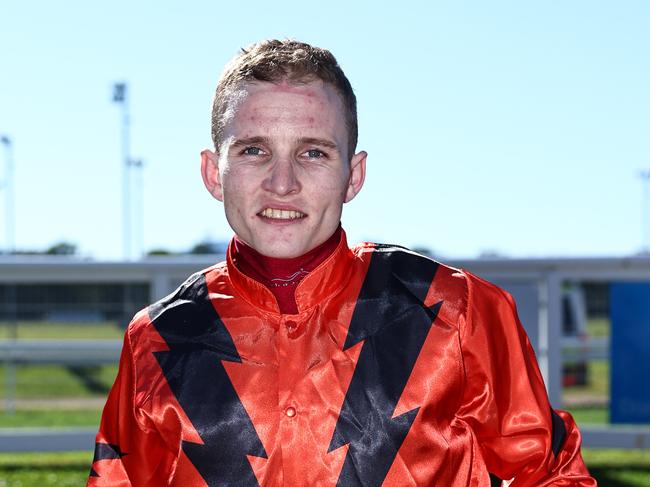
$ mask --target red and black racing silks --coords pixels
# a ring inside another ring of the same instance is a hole
[[[528,340],[518,320],[512,299],[500,289],[468,273],[453,269],[398,247],[365,244],[349,249],[344,234],[335,252],[302,280],[296,289],[297,314],[280,314],[275,297],[266,287],[238,271],[230,259],[191,277],[173,294],[138,314],[127,330],[117,379],[104,409],[88,486],[186,486],[489,486],[492,479],[514,479],[510,486],[595,486],[580,457],[580,434],[568,413],[552,411]]]

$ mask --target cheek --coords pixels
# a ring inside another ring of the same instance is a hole
[[[226,209],[233,217],[237,217],[241,221],[255,221],[257,217],[255,213],[257,197],[259,184],[256,184],[253,175],[247,174],[234,168],[229,171],[224,173],[223,185],[224,193],[224,202]]]
[[[343,196],[347,192],[348,182],[348,174],[337,174],[336,177],[325,178],[321,179],[321,183],[320,186],[324,192],[326,192],[332,195]]]
[[[239,168],[232,167],[225,170],[222,176],[222,180],[224,188],[230,195],[231,199],[240,201],[246,198],[246,194],[249,193],[253,184],[251,177]]]

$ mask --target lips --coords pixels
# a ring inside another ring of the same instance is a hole
[[[294,210],[290,210],[271,208],[266,208],[260,212],[259,215],[266,218],[280,220],[294,220],[306,217],[307,215],[299,211]]]

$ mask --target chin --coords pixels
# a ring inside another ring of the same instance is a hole
[[[307,250],[287,248],[276,246],[267,247],[259,252],[268,257],[286,259],[297,257],[301,256],[307,252]]]
[[[280,238],[259,239],[253,247],[260,253],[268,257],[288,259],[301,256],[311,250],[307,242],[299,241],[294,237],[290,236],[284,236]]]
[[[283,259],[298,257],[308,252],[311,248],[304,242],[289,242],[282,240],[269,243],[263,243],[257,250],[265,256],[277,258],[285,258]]]

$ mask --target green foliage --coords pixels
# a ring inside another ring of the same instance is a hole
[[[76,244],[71,243],[67,242],[60,242],[53,245],[46,250],[44,254],[51,255],[62,255],[69,256],[77,254],[77,248]]]
[[[176,254],[166,249],[162,248],[155,248],[153,249],[152,249],[147,252],[147,256],[169,256],[176,255]]]
[[[193,255],[202,255],[223,254],[227,250],[228,242],[217,242],[206,240],[196,244],[190,249],[189,253]]]

